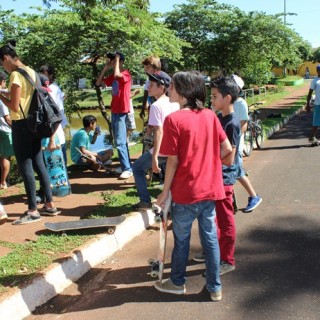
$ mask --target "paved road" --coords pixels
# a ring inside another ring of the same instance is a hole
[[[188,271],[187,294],[183,296],[175,296],[157,292],[153,287],[153,282],[147,274],[149,270],[147,260],[156,254],[158,239],[158,231],[154,228],[146,231],[128,245],[120,252],[94,269],[61,294],[42,307],[37,309],[27,320],[72,319],[120,319],[141,320],[153,318],[157,319],[257,319],[261,320],[268,319],[320,319],[320,212],[319,208],[320,148],[308,146],[306,137],[311,120],[310,114],[303,112],[265,144],[263,150],[257,151],[244,162],[249,172],[249,176],[256,189],[264,197],[260,207],[250,214],[239,212],[236,216],[237,227],[236,270],[223,276],[223,300],[218,303],[210,302],[208,293],[204,289],[203,264],[194,264],[191,257],[200,249],[196,226],[193,233]],[[246,206],[246,195],[240,186],[236,186],[239,205]],[[171,231],[169,237],[169,245],[173,243]]]

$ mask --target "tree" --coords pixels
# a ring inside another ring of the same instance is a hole
[[[316,48],[318,49],[315,49],[311,57],[311,58],[314,63],[319,62],[320,62],[320,47]]]

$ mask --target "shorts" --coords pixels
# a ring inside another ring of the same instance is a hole
[[[238,179],[246,175],[246,173],[243,168],[243,164],[242,155],[239,154],[239,152],[236,161],[235,159],[236,169],[237,167],[236,172],[236,178]]]
[[[126,126],[127,130],[132,130],[136,129],[136,125],[134,115],[134,113],[128,113],[126,117]]]
[[[313,110],[313,126],[316,127],[320,127],[320,105],[314,105]]]
[[[12,134],[13,133],[9,132],[0,131],[0,156],[7,157],[8,157],[14,156],[14,153],[12,141]]]

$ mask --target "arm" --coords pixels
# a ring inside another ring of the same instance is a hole
[[[139,115],[141,119],[142,117],[142,120],[145,116],[145,110],[147,109],[148,99],[148,90],[144,90],[144,93],[142,105],[140,114]]]
[[[111,65],[111,61],[109,60],[105,65],[102,70],[96,81],[96,85],[99,86],[101,85],[103,79],[106,72],[110,69]]]
[[[92,144],[94,144],[96,141],[98,134],[99,133],[95,131],[93,135],[92,140],[89,142]]]
[[[244,120],[240,121],[240,128],[242,135],[247,129],[248,125],[248,121],[247,120]]]
[[[120,57],[117,53],[116,56],[114,60],[115,61],[114,64],[114,77],[117,78],[122,78],[123,76],[120,70]]]
[[[310,101],[312,96],[313,90],[314,89],[309,89],[308,95],[307,97],[307,101],[306,110],[309,111],[310,111]]]
[[[11,119],[9,115],[5,115],[4,118],[5,122],[11,127],[12,126],[12,122]]]
[[[157,198],[156,204],[160,206],[164,203],[168,196],[175,173],[179,162],[178,157],[179,156],[168,156],[166,168],[166,173],[165,178],[163,191],[161,192]]]
[[[158,162],[158,157],[162,139],[163,135],[163,130],[162,126],[154,126],[154,147],[152,157],[152,171],[159,174],[160,170]]]
[[[234,154],[232,159],[232,147],[227,137],[220,145],[220,157],[223,165],[230,166],[233,164],[234,156]]]
[[[0,95],[0,99],[10,110],[14,112],[18,112],[20,108],[19,108],[21,93],[21,87],[16,84],[12,84],[11,89],[10,99],[7,98],[1,94]]]

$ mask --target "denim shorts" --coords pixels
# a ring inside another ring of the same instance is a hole
[[[313,126],[316,127],[320,127],[320,105],[314,105],[313,110]]]

